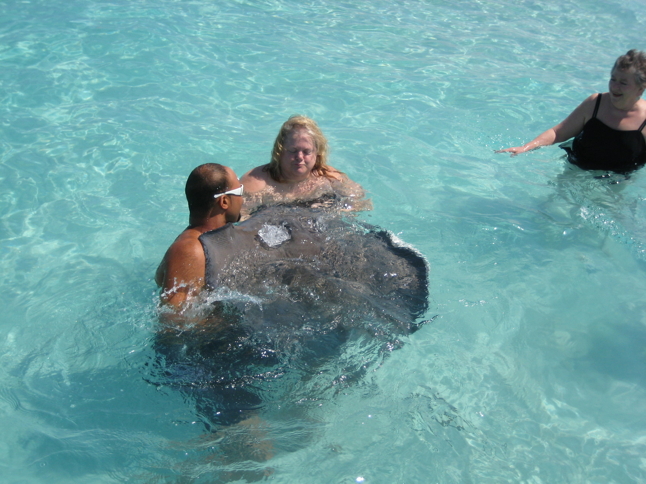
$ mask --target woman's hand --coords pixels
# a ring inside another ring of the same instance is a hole
[[[499,150],[495,150],[495,153],[511,153],[511,157],[518,155],[518,154],[526,152],[527,150],[524,145],[520,147],[512,147],[504,149]]]

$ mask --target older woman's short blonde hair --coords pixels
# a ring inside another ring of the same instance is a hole
[[[619,57],[614,64],[613,69],[626,70],[633,68],[635,73],[635,82],[642,88],[646,88],[646,54],[643,52],[635,49],[631,49],[625,54]]]
[[[328,152],[328,144],[327,140],[314,120],[305,116],[299,115],[293,115],[282,125],[273,146],[270,164],[265,168],[269,173],[271,178],[278,182],[284,181],[280,165],[280,158],[284,150],[285,141],[288,135],[294,131],[305,130],[312,138],[316,150],[317,158],[312,172],[316,175],[331,178],[335,178],[330,174],[330,170],[327,164]]]

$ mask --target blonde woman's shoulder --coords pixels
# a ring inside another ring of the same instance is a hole
[[[261,191],[266,188],[270,180],[269,172],[263,169],[268,165],[263,165],[254,168],[243,175],[240,181],[244,186],[244,192],[251,193]]]

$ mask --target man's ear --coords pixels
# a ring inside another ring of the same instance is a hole
[[[230,199],[228,195],[224,195],[220,197],[219,197],[217,201],[221,209],[224,211],[228,210],[230,206]]]

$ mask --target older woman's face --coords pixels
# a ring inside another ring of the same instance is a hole
[[[616,68],[612,70],[609,85],[609,90],[613,104],[621,107],[630,106],[639,99],[644,91],[642,87],[637,84],[635,77],[635,72],[634,68],[623,70]]]
[[[305,129],[290,131],[285,140],[284,149],[280,157],[280,166],[283,177],[288,181],[301,181],[308,178],[316,163],[317,158],[317,154],[314,142],[310,134]]]

